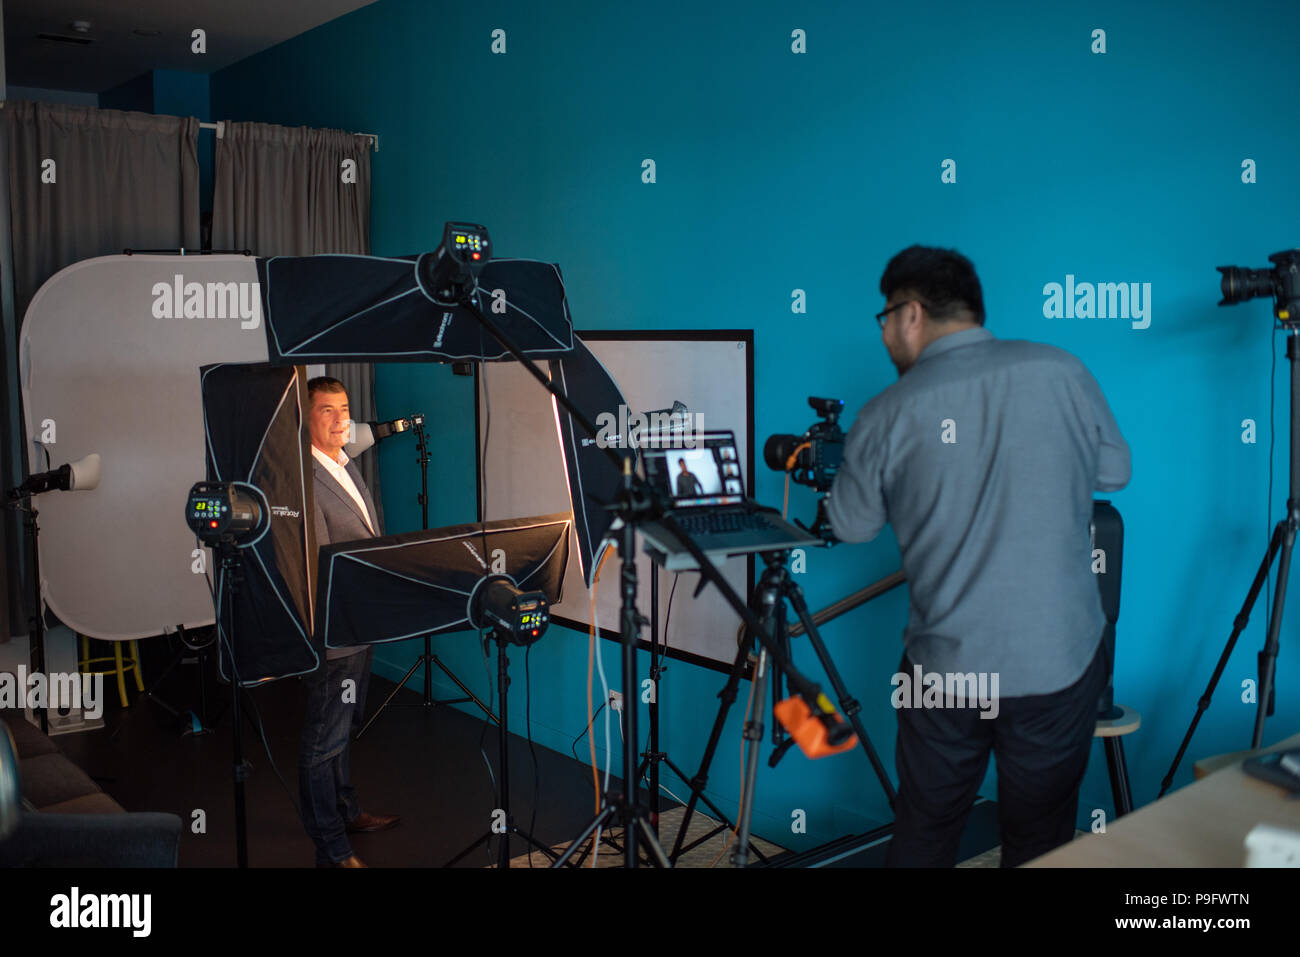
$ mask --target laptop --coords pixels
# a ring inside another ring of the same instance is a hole
[[[777,510],[764,507],[746,496],[734,433],[728,430],[686,433],[664,433],[649,437],[641,451],[647,481],[673,503],[668,512],[710,559],[757,552],[775,551],[824,545],[823,541],[781,518]],[[639,526],[648,555],[671,571],[697,569],[698,565],[678,537],[658,520]],[[693,447],[682,447],[688,439]]]

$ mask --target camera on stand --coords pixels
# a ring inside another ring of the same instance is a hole
[[[1274,311],[1277,319],[1284,322],[1294,322],[1300,319],[1300,249],[1282,251],[1268,256],[1275,268],[1257,270],[1235,266],[1215,267],[1222,273],[1221,288],[1223,298],[1218,305],[1234,305],[1252,298],[1270,296],[1274,299]]]
[[[767,439],[764,448],[764,462],[774,470],[784,472],[796,483],[806,485],[824,493],[829,492],[843,459],[844,433],[837,422],[845,404],[841,399],[808,397],[808,405],[822,417],[800,436],[789,434],[774,434]],[[816,519],[809,531],[830,544],[835,540],[826,511],[826,499],[824,495],[819,501]]]

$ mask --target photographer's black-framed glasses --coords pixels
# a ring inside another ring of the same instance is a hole
[[[875,315],[875,318],[882,331],[885,326],[888,314],[910,303],[915,302],[921,304],[923,308],[929,309],[929,306],[923,301],[919,299],[907,299],[888,307]]]

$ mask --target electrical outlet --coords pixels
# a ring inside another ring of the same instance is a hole
[[[609,691],[609,705],[613,711],[620,712],[623,710],[623,695],[620,691]]]

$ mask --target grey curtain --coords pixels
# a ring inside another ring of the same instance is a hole
[[[14,311],[4,317],[0,406],[5,430],[0,447],[0,485],[16,485],[27,465],[16,388],[18,382],[16,344],[22,318],[36,291],[52,274],[77,261],[129,249],[198,248],[200,231],[197,147],[198,120],[57,104],[6,101],[3,112],[9,200],[9,223],[13,262],[3,264],[13,276]],[[17,513],[6,509],[0,527],[0,639],[27,632],[24,539]],[[44,470],[44,461],[30,463],[30,470]]]
[[[215,186],[212,245],[214,249],[248,249],[258,256],[303,256],[329,253],[370,254],[370,141],[343,131],[284,127],[261,123],[225,122],[223,135],[217,139],[214,172]],[[341,380],[347,389],[353,418],[358,421],[376,421],[373,363],[327,364],[325,373]],[[372,493],[382,522],[383,512],[379,486],[378,456],[373,452],[360,456],[357,463]]]
[[[9,171],[16,313],[21,318],[39,286],[58,270],[83,259],[121,252],[123,248],[150,249],[199,248],[198,119],[10,100],[4,110],[9,136]]]

